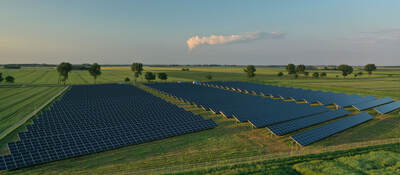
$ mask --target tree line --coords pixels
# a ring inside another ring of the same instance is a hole
[[[62,83],[65,85],[69,77],[69,73],[73,70],[73,65],[70,63],[66,62],[62,62],[56,67],[59,76],[58,81],[59,84]],[[97,63],[93,63],[95,64],[90,65],[87,69],[89,73],[93,78],[94,80],[94,84],[96,84],[96,81],[98,77],[102,75],[101,66]],[[159,80],[166,80],[168,79],[168,75],[166,73],[162,72],[160,73],[146,72],[144,76],[145,79],[150,82],[151,80],[155,80],[157,75]],[[142,72],[144,71],[142,63],[133,63],[131,66],[131,71],[133,72],[134,76],[134,83],[136,83],[137,79],[138,78],[142,76]],[[131,78],[127,77],[123,80],[126,82],[130,82],[130,79]]]

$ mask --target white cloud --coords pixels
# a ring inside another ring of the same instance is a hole
[[[249,32],[244,34],[230,35],[214,35],[203,37],[199,37],[198,35],[191,37],[187,40],[187,45],[190,51],[191,50],[202,45],[219,45],[233,43],[243,42],[247,42],[256,40],[261,39],[279,39],[284,37],[286,33],[276,32]]]
[[[357,36],[349,39],[358,43],[371,44],[376,44],[382,42],[394,41],[395,42],[400,41],[400,29],[388,29],[384,30],[381,30],[365,32],[362,32]]]

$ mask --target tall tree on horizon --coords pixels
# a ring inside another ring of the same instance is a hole
[[[57,71],[59,74],[59,84],[61,80],[63,82],[64,82],[64,86],[66,82],[66,81],[68,78],[69,73],[72,69],[72,64],[71,64],[67,62],[64,62],[60,63],[57,67]],[[60,78],[61,76],[61,79]]]
[[[286,69],[289,75],[290,74],[295,74],[296,72],[296,66],[293,64],[288,64],[286,67]]]
[[[134,79],[135,77],[134,82],[136,83],[137,78],[141,75],[142,75],[143,68],[143,64],[141,63],[134,63],[131,65],[131,69],[134,73]]]
[[[351,74],[353,71],[353,67],[345,64],[341,64],[343,65],[339,65],[337,69],[341,71],[342,71],[342,73],[343,77],[347,77],[346,76]]]
[[[306,69],[306,66],[302,64],[301,64],[297,66],[296,67],[296,72],[300,73],[304,73]]]
[[[255,76],[256,74],[255,75],[256,69],[254,65],[248,65],[244,70],[244,72],[246,72],[248,77],[251,78]]]
[[[369,75],[371,75],[373,70],[374,72],[377,68],[375,64],[367,64],[366,66],[365,64],[364,70],[368,72]]]
[[[96,81],[97,77],[101,75],[101,66],[97,63],[93,63],[95,64],[92,64],[88,70],[91,76],[93,76],[94,80],[94,84],[96,84]]]

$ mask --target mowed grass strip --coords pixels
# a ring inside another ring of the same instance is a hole
[[[11,126],[21,120],[52,97],[65,87],[37,87],[35,88],[20,88],[21,91],[29,91],[25,95],[17,96],[10,97],[9,103],[1,103],[0,106],[2,109],[0,112],[0,132],[4,131]],[[0,145],[0,147],[4,147],[6,145]]]

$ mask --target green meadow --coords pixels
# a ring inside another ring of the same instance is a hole
[[[206,162],[227,160],[279,153],[286,153],[305,149],[295,144],[288,136],[277,137],[272,135],[266,128],[255,129],[248,123],[238,123],[233,119],[227,119],[221,115],[206,111],[162,94],[157,91],[140,84],[146,80],[139,78],[138,82],[140,87],[166,100],[203,117],[213,119],[219,126],[213,129],[122,148],[54,162],[13,171],[2,171],[0,174],[109,174],[117,172],[141,173],[148,174],[147,170],[196,164],[201,165]],[[300,75],[297,79],[292,75],[287,75],[284,68],[257,68],[256,77],[251,79],[247,78],[242,67],[188,67],[190,71],[181,71],[182,67],[153,67],[145,66],[143,71],[164,72],[168,74],[168,82],[185,81],[246,81],[283,86],[288,86],[354,94],[369,95],[380,97],[390,97],[400,101],[400,69],[380,68],[371,75],[365,73],[361,76],[355,77],[351,74],[345,78],[341,76],[341,72],[332,70],[310,70],[310,76]],[[11,75],[15,77],[15,83],[0,83],[0,132],[5,130],[23,118],[63,89],[64,85],[58,83],[58,75],[54,67],[22,67],[22,69],[0,69],[4,76]],[[366,141],[396,138],[400,137],[400,116],[398,110],[386,115],[379,115],[372,110],[366,111],[375,116],[373,120],[330,137],[307,147],[307,149],[321,149],[325,147],[357,143]],[[340,155],[325,163],[334,167],[340,172],[351,172],[357,174],[359,167],[379,167],[362,173],[377,174],[384,171],[396,172],[397,164],[389,163],[398,159],[399,154],[392,151],[378,151],[371,149],[358,156],[352,156]],[[307,160],[285,165],[277,161],[276,165],[266,168],[264,164],[249,164],[253,166],[264,167],[265,172],[273,174],[327,174],[328,170],[323,170],[317,162],[321,159]],[[129,67],[103,67],[101,76],[97,79],[97,83],[122,83],[127,76],[133,81],[133,73]],[[66,85],[83,84],[91,84],[95,81],[86,70],[73,70],[70,74]],[[224,170],[225,165],[220,164],[221,171],[212,169],[186,172],[190,174],[243,174],[253,168],[239,168],[233,171]],[[30,120],[0,141],[0,153],[4,155],[8,153],[7,142],[18,140],[17,133],[24,130],[26,124],[32,124]],[[312,78],[312,72],[326,72],[328,76],[323,78]],[[277,77],[278,72],[283,72],[285,76]],[[391,160],[385,159],[380,156],[390,156]],[[206,75],[211,75],[213,79],[207,80]],[[158,173],[168,173],[167,169]],[[376,161],[374,165],[367,162]],[[363,71],[356,68],[355,72]],[[355,109],[348,109],[356,113]]]

